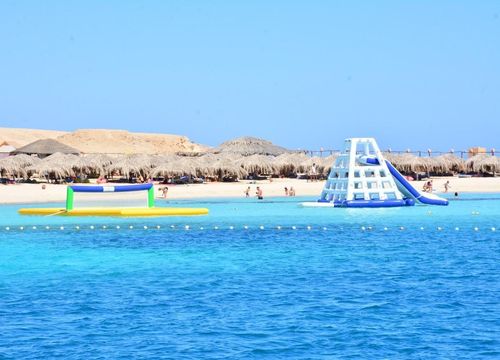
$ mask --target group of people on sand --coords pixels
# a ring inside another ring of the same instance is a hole
[[[425,192],[433,193],[433,180],[431,179],[425,182],[422,190]],[[443,186],[444,186],[444,192],[447,193],[451,187],[450,181],[446,181]]]
[[[284,188],[285,196],[294,196],[296,195],[295,191],[296,190],[292,187],[291,186],[289,190],[288,187],[286,187]]]
[[[425,182],[422,190],[425,192],[427,192],[432,193],[433,189],[433,181],[432,179]]]

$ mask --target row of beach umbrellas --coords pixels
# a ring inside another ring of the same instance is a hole
[[[309,173],[314,163],[318,174],[327,175],[336,158],[336,154],[325,157],[311,157],[301,153],[283,153],[277,156],[256,154],[247,156],[234,153],[225,152],[223,153],[209,153],[199,156],[181,156],[172,154],[160,155],[148,155],[144,154],[128,155],[116,155],[96,154],[76,155],[56,153],[43,159],[23,154],[8,157],[0,160],[0,173],[3,175],[27,178],[34,174],[43,177],[63,178],[82,174],[101,175],[119,175],[127,178],[140,175],[144,177],[173,177],[186,175],[199,177],[204,176],[220,178],[227,176],[244,178],[252,174],[270,174],[286,176],[301,173]],[[420,157],[410,154],[401,154],[385,153],[386,158],[400,171],[407,174],[422,172],[440,175],[466,172],[495,174],[500,172],[500,159],[495,156],[480,154],[464,160],[450,153],[435,157]]]
[[[312,158],[302,153],[287,153],[276,156],[255,154],[248,156],[226,153],[215,154],[209,153],[199,156],[159,155],[147,155],[143,154],[114,156],[102,154],[75,155],[69,154],[56,153],[43,159],[22,154],[9,157],[0,160],[0,171],[3,175],[7,175],[26,178],[33,174],[37,174],[42,177],[49,177],[62,178],[82,174],[105,175],[118,175],[129,177],[140,175],[146,177],[173,177],[186,175],[218,177],[231,176],[243,178],[251,174],[281,174],[285,175],[308,172],[315,162],[318,171],[326,173],[334,160],[334,156],[322,158],[318,157]]]

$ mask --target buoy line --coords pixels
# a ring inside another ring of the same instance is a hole
[[[363,225],[357,228],[353,224],[353,228],[348,228],[332,226],[329,227],[321,225],[314,226],[310,225],[251,225],[188,225],[171,225],[167,226],[163,225],[92,225],[50,225],[42,226],[38,225],[0,226],[0,232],[6,232],[21,231],[25,232],[32,231],[82,231],[86,230],[99,231],[108,231],[142,230],[145,231],[151,230],[176,231],[187,231],[194,230],[203,231],[238,230],[283,231],[287,230],[292,231],[335,231],[340,232],[358,230],[363,233],[374,232],[384,232],[395,231],[399,232],[415,230],[421,232],[449,232],[468,231],[479,232],[483,231],[496,232],[498,227],[492,226],[470,226],[466,227],[452,226],[414,226],[410,227],[406,226],[383,226]]]

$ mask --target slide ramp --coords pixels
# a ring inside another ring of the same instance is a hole
[[[421,191],[415,188],[388,160],[385,160],[387,166],[392,176],[393,176],[399,191],[405,195],[406,197],[411,198],[420,203],[428,205],[438,205],[445,206],[449,204],[448,200],[440,197],[434,194]],[[359,159],[359,160],[368,164],[379,164],[378,159],[368,157],[364,157]]]
[[[423,204],[432,205],[440,205],[444,206],[448,205],[448,200],[431,193],[423,192],[415,188],[388,160],[385,160],[389,170],[391,174],[394,178],[396,182],[398,188],[404,195],[414,199],[419,202]]]

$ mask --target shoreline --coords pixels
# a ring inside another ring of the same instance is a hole
[[[161,185],[155,184],[155,198],[160,201],[164,199],[158,189],[165,186],[169,188],[166,200],[188,200],[216,198],[232,199],[245,198],[244,191],[250,185],[250,199],[255,197],[256,186],[260,186],[264,193],[264,197],[285,197],[284,188],[294,187],[297,196],[304,196],[319,197],[325,181],[308,182],[304,180],[292,179],[273,179],[272,183],[267,180],[259,181],[242,180],[234,183],[214,183],[179,185]],[[0,185],[0,205],[24,205],[44,203],[57,203],[64,202],[66,198],[66,185],[47,184],[46,189],[42,189],[40,184],[15,184],[13,185]],[[451,184],[450,195],[455,192],[462,193],[500,193],[500,177],[482,178],[434,177],[434,187],[439,195],[444,193],[444,183],[449,180]],[[412,184],[418,189],[422,189],[424,181],[413,181]],[[87,200],[102,200],[102,195],[94,195]],[[118,201],[123,198],[117,194],[113,199]],[[110,184],[108,185],[123,185],[123,184]]]

